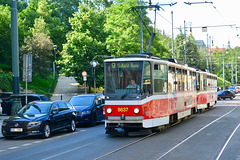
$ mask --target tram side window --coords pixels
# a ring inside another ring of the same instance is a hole
[[[204,74],[203,77],[203,90],[207,90],[207,75]]]
[[[154,92],[157,93],[166,93],[167,91],[167,76],[168,78],[167,70],[167,66],[165,65],[155,64],[154,67]]]
[[[151,67],[150,62],[144,62],[144,66],[143,81],[143,89],[144,95],[148,96],[150,94],[151,90]]]
[[[171,93],[175,92],[175,67],[169,67],[168,74],[168,92]]]
[[[200,73],[197,73],[196,77],[197,81],[197,86],[196,84],[197,91],[201,90],[201,80]]]
[[[181,73],[181,69],[177,69],[176,72],[177,70],[176,79],[176,91],[182,91],[182,82],[181,75],[182,77]]]

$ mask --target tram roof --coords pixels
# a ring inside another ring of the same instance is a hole
[[[140,54],[138,55],[125,55],[125,57],[116,58],[112,59],[107,59],[103,61],[106,62],[121,62],[126,61],[124,62],[139,61],[147,61],[158,62],[162,64],[168,64],[169,66],[173,66],[181,68],[190,70],[195,71],[196,71],[196,69],[183,64],[182,62],[175,59],[161,58],[152,56],[144,55],[146,54],[140,55]]]

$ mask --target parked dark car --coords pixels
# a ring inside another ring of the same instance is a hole
[[[234,93],[230,91],[226,90],[227,91],[219,91],[217,92],[218,98],[218,100],[222,100],[221,99],[225,100],[226,98],[230,98],[231,100],[235,97],[235,93]]]
[[[42,102],[32,102],[26,105],[14,116],[9,117],[9,118],[4,120],[2,126],[2,133],[4,137],[8,138],[12,138],[18,136],[23,136],[38,135],[44,138],[49,138],[52,131],[63,129],[68,129],[69,132],[74,132],[76,129],[76,121],[77,113],[74,107],[68,102],[63,101],[59,101],[49,102],[51,101]]]
[[[11,92],[1,92],[0,95],[0,97],[3,101],[9,98],[10,98],[13,93]]]
[[[91,125],[96,125],[97,121],[101,121],[105,119],[105,114],[104,110],[105,106],[104,97],[102,94],[88,94],[84,95],[77,95],[72,97],[69,101],[75,108],[77,111],[77,121],[79,124],[83,123],[87,123]]]
[[[238,91],[236,87],[232,86],[231,87],[230,86],[228,90],[235,93],[236,95],[238,92]]]
[[[2,101],[4,102],[0,103],[2,104],[2,114],[12,115],[11,114],[12,100],[13,100],[11,96],[9,97]],[[27,103],[34,101],[49,101],[49,100],[45,95],[33,94],[28,94],[27,97]],[[22,106],[26,105],[26,96],[25,94],[21,94],[20,96],[21,98],[21,102]]]

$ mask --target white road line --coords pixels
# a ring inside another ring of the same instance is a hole
[[[17,146],[8,148],[10,150],[11,150],[19,148],[20,147]]]
[[[32,142],[35,143],[40,143],[44,141],[34,141],[36,142]]]
[[[7,150],[5,150],[0,150],[0,152],[3,152]]]
[[[22,145],[20,146],[28,146],[33,144],[31,143],[27,143]]]
[[[219,159],[221,156],[226,147],[235,133],[240,126],[240,122],[238,125],[234,130],[230,136],[221,150],[219,154],[216,159],[216,160],[220,160]]]
[[[97,143],[95,142],[91,142],[93,143],[89,143],[75,148],[69,149],[71,150],[65,150],[67,151],[63,152],[50,156],[43,159],[41,160],[46,160],[54,158],[58,156],[60,156],[67,153],[77,150],[92,144]]]
[[[237,108],[239,107],[235,107],[235,108],[225,114],[218,118],[213,121],[200,129],[185,139],[172,148],[166,152],[161,156],[156,159],[159,160],[161,159],[171,152],[178,147],[191,138],[206,128],[212,124],[226,116],[232,112]]]

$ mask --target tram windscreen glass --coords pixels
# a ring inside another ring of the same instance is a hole
[[[110,62],[106,63],[106,81],[105,85],[106,89],[106,94],[119,94],[123,95],[122,98],[123,99],[125,94],[139,94],[141,90],[141,83],[143,67],[143,62],[137,61],[139,62]]]

